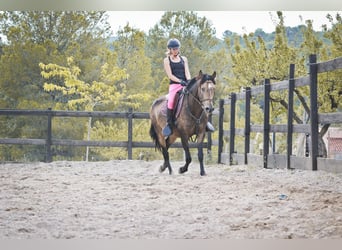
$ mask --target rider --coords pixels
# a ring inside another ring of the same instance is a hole
[[[173,115],[174,101],[176,93],[184,87],[191,78],[187,58],[184,56],[180,56],[180,49],[181,45],[178,39],[172,38],[167,43],[167,47],[168,49],[166,53],[167,56],[164,59],[164,69],[167,75],[170,80],[167,107],[167,124],[163,131],[164,136],[168,136],[172,134],[173,120]],[[213,132],[214,128],[212,124],[208,122],[207,127],[207,131]]]

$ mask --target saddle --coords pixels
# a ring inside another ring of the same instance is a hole
[[[178,117],[179,117],[182,105],[183,105],[184,98],[185,92],[184,94],[184,89],[180,90],[179,90],[175,96],[175,105],[173,109],[174,110],[173,114],[173,118],[175,122]],[[166,97],[166,99],[163,104],[161,111],[163,116],[167,117],[167,103],[168,97]]]

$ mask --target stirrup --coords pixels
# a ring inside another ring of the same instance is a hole
[[[172,130],[169,124],[168,124],[163,128],[162,132],[165,137],[166,135],[166,137],[171,135],[172,134]]]
[[[209,132],[214,132],[215,130],[214,126],[209,122],[208,122],[206,126],[206,131]]]

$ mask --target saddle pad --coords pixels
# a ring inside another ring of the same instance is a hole
[[[176,96],[175,99],[176,99],[176,103],[175,105],[173,115],[174,113],[174,118],[177,119],[179,117],[180,113],[184,98],[184,94],[182,94],[182,91],[179,91]],[[166,100],[162,102],[161,115],[166,117],[167,115],[167,100]],[[166,97],[168,97],[167,95]]]

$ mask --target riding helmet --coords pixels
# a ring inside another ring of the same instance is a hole
[[[178,39],[174,38],[173,38],[169,40],[167,44],[167,47],[170,48],[180,48],[181,45]]]

